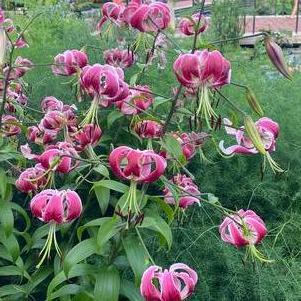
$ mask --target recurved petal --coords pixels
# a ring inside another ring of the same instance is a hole
[[[180,287],[180,283],[178,282],[176,283],[177,280],[175,279],[172,271],[164,270],[164,271],[160,276],[159,280],[161,288],[161,301],[181,301]]]
[[[57,223],[58,224],[60,224],[64,222],[64,213],[63,196],[57,192],[57,193],[50,197],[48,202],[44,209],[42,218],[45,222],[49,222],[53,221]]]
[[[227,148],[224,147],[224,140],[220,141],[219,146],[220,150],[226,155],[239,154],[256,154],[259,152],[254,148],[247,148],[243,146],[239,145],[234,145]]]
[[[30,208],[33,215],[34,216],[40,219],[43,219],[43,212],[48,200],[51,196],[52,192],[49,190],[45,190],[50,192],[50,194],[45,193],[45,191],[42,192],[33,197],[30,203]]]
[[[277,138],[279,134],[280,128],[279,129],[279,124],[271,119],[267,117],[261,117],[256,123],[256,125],[266,129],[267,130],[273,133],[274,137]]]
[[[132,149],[126,146],[121,146],[114,149],[109,156],[109,163],[114,174],[119,177],[123,179],[127,179],[121,167],[122,160],[126,158],[127,155]]]
[[[69,221],[73,220],[77,218],[81,215],[82,209],[82,203],[80,198],[78,194],[74,191],[68,189],[65,194],[66,201],[67,205],[66,220]]]
[[[155,286],[153,283],[153,280],[158,278],[158,273],[161,273],[161,268],[158,266],[151,266],[144,272],[141,281],[140,291],[142,296],[143,296],[145,301],[162,301],[160,292]]]
[[[233,220],[232,223],[229,223],[228,227],[231,238],[232,236],[233,244],[237,247],[241,247],[247,245],[249,242],[244,238],[242,233],[242,229],[238,228],[238,226]]]
[[[146,151],[145,150],[144,155],[148,156],[152,159],[155,164],[154,170],[150,172],[147,176],[143,178],[143,182],[145,183],[149,183],[157,181],[165,171],[167,164],[166,160],[161,156],[157,154],[152,151]]]

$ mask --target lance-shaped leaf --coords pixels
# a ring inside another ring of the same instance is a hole
[[[107,267],[100,269],[102,270],[97,271],[96,281],[95,283],[94,294],[95,300],[108,301],[118,301],[119,299],[120,285],[120,278],[119,273],[116,267],[114,266],[109,266],[111,267]]]
[[[80,277],[95,274],[97,270],[97,267],[92,265],[86,264],[78,264],[74,266],[73,266],[70,271],[68,276],[68,280],[69,279],[76,277]],[[56,288],[65,281],[67,280],[67,278],[64,272],[65,271],[62,271],[56,275],[51,281],[48,286],[47,293],[47,300],[49,300],[53,299],[53,295],[52,295]]]
[[[125,250],[127,257],[128,260],[133,271],[135,275],[135,279],[136,285],[139,285],[142,276],[149,264],[149,257],[147,253],[139,239],[136,235],[132,234],[130,234],[123,239],[123,246]]]
[[[120,290],[120,294],[125,297],[129,300],[134,301],[143,301],[143,299],[141,296],[139,289],[131,282],[127,280],[123,279],[121,283]]]
[[[152,214],[154,215],[149,215],[145,216],[142,223],[139,227],[141,228],[145,228],[156,232],[162,237],[163,237],[169,249],[171,248],[172,242],[172,234],[171,230],[169,226],[165,221],[165,220],[158,215],[156,214]]]
[[[66,255],[64,259],[63,265],[63,269],[67,277],[69,276],[69,272],[72,267],[76,264],[82,261],[92,255],[98,253],[99,249],[98,248],[97,242],[95,238],[91,238],[83,241],[73,247]]]

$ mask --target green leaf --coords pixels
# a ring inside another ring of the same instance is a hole
[[[156,232],[160,234],[165,240],[167,244],[169,249],[171,248],[172,244],[172,234],[171,230],[169,226],[165,221],[165,220],[158,215],[155,214],[154,216],[145,216],[143,221],[139,228],[145,228]]]
[[[103,165],[99,164],[101,165],[97,165],[96,168],[95,166],[93,170],[98,173],[107,178],[109,178],[110,175],[107,167]]]
[[[99,181],[94,183],[93,188],[94,189],[99,186],[108,188],[108,189],[116,191],[122,193],[124,193],[129,190],[129,187],[126,185],[117,181],[111,180],[101,180]]]
[[[7,265],[9,266],[4,266],[0,267],[0,276],[18,276],[22,277],[24,276],[28,278],[30,278],[30,276],[18,267],[13,265]]]
[[[72,298],[72,301],[95,301],[94,297],[90,292],[84,291],[82,292],[81,292]]]
[[[119,232],[119,229],[117,228],[119,221],[119,219],[116,215],[109,220],[106,221],[100,226],[97,237],[97,243],[99,248],[101,248],[114,236]]]
[[[127,280],[123,279],[120,286],[120,295],[121,295],[127,298],[128,300],[133,301],[143,301],[143,298],[141,297],[139,289],[131,282]]]
[[[182,164],[185,164],[186,162],[185,156],[184,155],[180,144],[176,138],[170,135],[168,135],[164,138],[163,145],[165,149],[166,147],[166,151],[174,158]]]
[[[13,202],[11,204],[11,208],[21,215],[24,219],[26,226],[24,230],[22,231],[23,233],[28,231],[31,225],[31,222],[29,217],[25,210],[18,204]]]
[[[78,264],[74,266],[73,266],[70,271],[68,277],[70,279],[75,277],[79,277],[96,274],[97,268],[97,267],[87,264]],[[58,286],[62,283],[67,280],[67,278],[64,272],[65,271],[62,271],[54,277],[51,281],[48,286],[47,293],[47,299],[50,300],[52,299],[52,294],[57,286]]]
[[[108,114],[107,119],[107,125],[109,129],[113,124],[115,121],[124,116],[120,111],[114,110]]]
[[[215,194],[209,193],[207,195],[208,202],[212,204],[220,204],[219,199],[219,198],[214,195]]]
[[[154,102],[153,104],[153,108],[155,111],[157,107],[161,105],[170,101],[171,101],[171,98],[157,97],[156,97]]]
[[[164,212],[166,215],[168,219],[168,224],[171,224],[174,219],[174,211],[171,206],[166,203],[162,198],[158,197],[149,197],[152,199],[156,201],[156,202]]]
[[[0,241],[5,247],[7,251],[11,256],[14,262],[17,260],[20,254],[20,249],[19,244],[14,234],[9,235],[11,236],[6,237],[5,233],[3,228],[0,228]]]
[[[106,212],[109,204],[110,196],[110,189],[102,186],[93,186],[94,190],[95,193],[98,201],[99,206],[101,210],[102,215],[105,215]]]
[[[8,284],[10,285],[4,285],[0,287],[0,297],[10,296],[12,295],[19,294],[24,295],[26,293],[26,289],[25,291],[24,286],[12,284]],[[19,300],[24,300],[23,298]],[[8,300],[10,299],[5,299]]]
[[[114,266],[109,266],[111,267],[104,268],[97,272],[96,282],[95,283],[94,294],[95,300],[108,301],[118,301],[119,299],[120,283],[120,278],[119,273],[116,267]]]
[[[133,86],[136,84],[138,77],[138,75],[141,73],[137,73],[133,75],[132,75],[130,79],[130,85]]]
[[[50,300],[51,300],[59,298],[63,296],[70,295],[75,295],[81,292],[84,289],[80,286],[82,285],[72,284],[68,284],[62,287],[58,290],[52,294],[51,299],[47,299]]]
[[[50,225],[46,224],[42,226],[35,230],[35,231],[32,236],[34,242],[44,237],[48,234],[49,230],[49,226]]]
[[[111,217],[105,217],[101,218],[95,219],[89,222],[84,225],[79,227],[77,230],[77,235],[80,242],[82,235],[83,231],[90,227],[98,227],[102,225],[104,223],[109,220],[111,220]]]
[[[4,259],[10,262],[14,261],[13,260],[11,255],[9,254],[4,246],[0,245],[0,258]]]
[[[63,265],[63,269],[66,275],[67,277],[69,273],[69,272],[72,267],[73,266],[92,255],[96,253],[98,253],[97,242],[95,238],[89,238],[79,243],[72,248],[66,255],[64,259]]]
[[[131,234],[127,236],[122,240],[123,244],[127,257],[128,260],[133,271],[135,275],[135,281],[138,286],[139,284],[142,276],[144,272],[148,266],[150,261],[148,255],[139,239],[136,235]]]
[[[194,113],[189,110],[186,108],[182,107],[182,108],[177,109],[177,113],[180,113],[185,115],[194,116]]]
[[[18,152],[9,145],[5,145],[7,146],[2,146],[0,150],[0,162],[6,161],[9,160],[16,160],[23,159],[20,153]]]
[[[5,197],[8,184],[8,179],[4,170],[2,169],[0,169],[0,198],[1,204],[5,199]]]
[[[31,276],[31,281],[27,283],[24,287],[26,289],[27,293],[28,294],[29,294],[42,283],[45,279],[51,275],[53,271],[52,268],[46,267],[41,267],[41,268],[35,271]]]
[[[3,229],[6,237],[10,236],[12,234],[14,225],[14,218],[11,207],[11,203],[6,201],[2,201],[4,202],[0,202],[1,206],[0,215],[0,222]]]

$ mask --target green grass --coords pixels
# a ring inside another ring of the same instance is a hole
[[[260,157],[243,157],[237,156],[226,160],[220,157],[208,146],[203,150],[214,163],[207,165],[201,164],[197,156],[188,167],[195,174],[202,191],[214,193],[225,206],[233,209],[246,208],[248,205],[262,216],[271,232],[260,249],[276,262],[267,266],[257,263],[253,266],[251,262],[242,263],[243,252],[221,242],[217,229],[206,231],[210,228],[219,224],[221,218],[207,206],[196,207],[187,211],[182,223],[174,225],[174,243],[171,252],[164,254],[150,238],[148,244],[154,253],[158,264],[167,266],[175,261],[185,262],[195,268],[199,274],[199,282],[196,294],[190,300],[248,300],[252,301],[287,300],[301,300],[301,264],[300,259],[301,241],[300,236],[301,214],[300,174],[301,162],[300,154],[301,144],[301,118],[300,91],[301,75],[296,73],[291,83],[280,76],[272,80],[268,79],[267,72],[275,70],[263,54],[251,60],[253,51],[232,48],[224,51],[226,58],[231,59],[233,71],[233,81],[249,85],[255,92],[267,115],[280,123],[281,133],[277,143],[277,151],[273,156],[287,171],[284,175],[275,177],[270,171],[260,180]],[[79,20],[72,18],[63,18],[57,14],[50,14],[39,19],[35,24],[28,39],[31,45],[28,49],[20,50],[18,54],[31,59],[36,63],[51,63],[54,55],[67,49],[81,47],[92,44],[105,49],[107,44],[90,35],[90,29]],[[56,78],[47,67],[39,67],[28,73],[25,78],[29,85],[30,106],[37,108],[42,97],[52,95],[68,103],[77,103],[69,83],[64,85],[69,79]],[[159,71],[154,67],[150,68],[144,81],[156,92],[169,95],[172,87],[177,85],[172,70],[172,55],[165,71]],[[247,107],[243,91],[230,86],[223,90],[235,103]],[[102,62],[102,50],[88,48],[91,63]],[[223,112],[229,111],[226,103],[220,103]],[[279,232],[281,226],[288,220],[291,221]],[[127,79],[134,73],[133,69],[127,73]],[[188,42],[181,42],[186,48]],[[277,232],[281,233],[275,242]],[[183,127],[188,123],[184,119]]]

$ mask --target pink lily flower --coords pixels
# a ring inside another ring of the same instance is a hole
[[[192,92],[199,91],[197,96],[199,103],[196,113],[197,116],[201,115],[201,116],[206,122],[209,128],[211,128],[210,122],[211,118],[217,118],[217,115],[211,105],[210,97],[211,89],[217,89],[230,83],[231,77],[231,65],[229,61],[225,59],[221,53],[217,50],[210,52],[207,49],[202,51],[196,51],[195,53],[181,54],[176,60],[173,65],[173,69],[178,80],[185,88]]]
[[[198,187],[193,181],[190,177],[188,177],[185,175],[178,174],[171,179],[170,182],[175,185],[179,188],[179,195],[177,200],[175,200],[174,196],[170,188],[166,185],[164,190],[163,191],[165,198],[166,203],[175,205],[179,203],[179,207],[185,210],[187,208],[195,203],[200,204],[200,194],[201,194]]]
[[[76,107],[74,106],[66,105],[60,106],[60,103],[49,101],[48,104],[49,106],[45,115],[40,122],[39,127],[40,129],[45,130],[51,130],[60,131],[58,130],[65,128],[63,127],[71,128],[77,125],[77,118],[75,113]],[[59,110],[51,110],[51,108],[55,108],[58,103],[58,106]],[[44,105],[43,103],[42,106]]]
[[[250,210],[246,210],[241,209],[235,215],[231,215],[231,217],[226,217],[220,226],[219,231],[221,235],[222,240],[235,246],[239,248],[248,245],[255,245],[261,242],[266,235],[267,231],[266,227],[263,221],[254,211]]]
[[[173,69],[179,82],[188,88],[194,88],[204,86],[211,88],[219,88],[225,85],[230,83],[231,75],[231,66],[229,61],[224,58],[220,52],[216,50],[211,52],[207,50],[197,51],[192,54],[181,54],[174,63]]]
[[[122,16],[124,9],[124,5],[122,4],[111,2],[107,2],[103,4],[102,9],[102,17],[100,21],[98,23],[96,27],[97,32],[100,33],[103,26],[107,21],[110,21],[118,26],[122,24]]]
[[[52,70],[55,75],[70,76],[76,74],[77,72],[88,64],[88,58],[86,53],[85,52],[74,49],[72,50],[68,50],[64,52],[57,55],[54,59],[54,65],[52,66]]]
[[[173,134],[180,144],[182,148],[183,154],[185,157],[187,161],[188,161],[194,157],[199,147],[201,147],[208,136],[208,134],[202,132],[200,133],[190,132],[192,133],[184,133],[178,134],[180,133],[175,133]]]
[[[14,32],[16,28],[15,27],[12,19],[8,18],[6,18],[3,23],[3,26],[6,32],[8,33],[12,33]]]
[[[59,111],[49,111],[51,112],[47,112],[44,117],[41,121],[39,125],[39,127],[45,130],[54,130],[58,131],[63,128],[66,124],[66,119],[64,113]]]
[[[13,31],[14,27],[11,19],[7,18],[5,18],[5,14],[3,9],[1,7],[0,9],[0,25],[7,33],[11,33]]]
[[[192,139],[191,139],[189,134],[187,133],[181,133],[180,136],[177,137],[177,140],[180,142],[184,156],[185,156],[186,160],[188,160],[192,159],[195,155],[197,150],[196,145]]]
[[[141,183],[151,183],[157,181],[164,172],[167,166],[167,163],[165,159],[153,151],[149,150],[135,150],[129,147],[125,146],[121,146],[114,149],[109,156],[109,163],[111,167],[114,174],[120,178],[125,180],[129,180]]]
[[[16,112],[15,103],[13,102],[15,102],[21,106],[26,106],[28,102],[28,97],[23,93],[23,89],[20,83],[14,83],[10,85],[9,86],[7,90],[7,102],[5,108],[7,112]]]
[[[46,113],[49,111],[62,111],[64,106],[63,102],[59,100],[53,96],[48,96],[44,98],[41,103],[41,107],[42,111]]]
[[[82,151],[88,147],[88,146],[92,146],[93,147],[97,145],[102,135],[102,131],[100,127],[98,125],[94,124],[87,124],[73,134],[72,137],[73,142],[74,146],[77,151]]]
[[[28,128],[27,133],[27,137],[28,141],[33,142],[37,144],[44,145],[51,143],[57,138],[58,132],[57,130],[52,130],[40,129],[40,128],[36,126],[32,126]]]
[[[78,156],[77,152],[70,143],[64,142],[59,142],[55,145],[48,146],[46,150],[40,155],[35,157],[36,159],[45,169],[57,171],[65,174],[71,171],[78,165],[78,161],[76,159]]]
[[[160,138],[163,134],[163,128],[162,124],[156,121],[152,120],[143,120],[139,121],[135,124],[134,129],[138,136],[145,139],[149,139],[152,138],[152,139],[156,138]]]
[[[12,71],[11,69],[9,80],[15,80],[25,75],[27,71],[31,70],[33,66],[33,63],[28,59],[18,56],[15,61],[15,66]],[[5,76],[7,76],[8,68],[7,66],[3,71]]]
[[[56,225],[70,222],[76,219],[81,215],[82,209],[82,204],[81,200],[79,196],[75,191],[69,190],[64,190],[60,191],[52,189],[46,189],[33,197],[30,203],[30,208],[33,215],[42,221],[50,224],[48,235],[44,246],[40,253],[42,257],[36,268],[39,268],[47,257],[49,258],[53,241],[56,250],[59,256],[61,256],[61,252],[56,239]]]
[[[19,36],[16,41],[15,43],[15,47],[18,48],[24,48],[29,47],[29,46],[27,42],[24,37],[25,36]]]
[[[8,137],[15,136],[21,133],[21,129],[19,125],[18,126],[18,122],[17,118],[11,115],[4,115],[2,118],[2,125],[1,129],[2,135]]]
[[[46,171],[42,166],[41,164],[36,164],[34,167],[28,168],[21,173],[15,184],[17,189],[25,193],[35,192],[45,185],[47,183],[47,179],[45,175],[44,175]]]
[[[117,49],[112,49],[104,51],[104,60],[106,64],[116,67],[119,67],[123,69],[127,68],[133,65],[135,60],[135,54],[130,50],[123,50],[119,49],[115,48]]]
[[[125,23],[129,25],[130,25],[131,19],[134,14],[139,7],[142,3],[140,0],[133,0],[128,3],[128,4],[125,8],[123,12],[123,14],[122,18]]]
[[[209,25],[207,20],[206,19],[205,15],[201,15],[201,18],[198,12],[197,14],[193,14],[191,18],[185,17],[180,20],[179,25],[179,29],[183,34],[188,36],[193,35],[196,33],[196,29],[198,34],[205,32],[207,30],[208,26]],[[199,20],[200,17],[200,21],[199,26],[200,27],[196,28],[198,24]]]
[[[33,215],[41,220],[46,223],[51,222],[58,224],[69,222],[79,217],[81,213],[82,209],[82,204],[81,200],[79,196],[75,191],[69,190],[64,190],[60,191],[51,189],[47,189],[34,196],[30,203],[30,207]]]
[[[167,28],[171,20],[171,15],[170,10],[167,4],[159,2],[154,2],[149,4],[144,4],[138,5],[134,4],[130,6],[130,12],[125,11],[125,20],[130,21],[130,25],[135,28],[142,32],[156,32],[159,30],[163,30]],[[136,10],[133,9],[135,6]]]
[[[192,269],[186,265],[181,263],[177,263],[170,266],[169,270],[165,269],[163,272],[161,267],[157,266],[152,266],[147,269],[144,273],[142,277],[140,289],[142,295],[145,301],[181,301],[187,299],[193,292],[197,283],[198,279],[197,273]],[[155,280],[159,282],[159,287],[155,286],[154,281]]]
[[[96,64],[92,66],[87,66],[83,68],[81,75],[81,85],[84,90],[91,96],[95,99],[96,98],[102,106],[107,107],[113,102],[119,101],[125,99],[128,95],[129,91],[128,86],[124,81],[124,74],[122,69],[113,67],[109,65],[104,65]]]
[[[144,111],[151,106],[151,105],[154,101],[150,88],[147,86],[137,86],[133,89],[129,89],[129,93],[127,97],[124,99],[115,103],[118,108],[120,109],[123,114],[128,115],[135,115],[140,113]]]
[[[237,144],[224,149],[224,140],[220,141],[219,146],[220,150],[226,155],[239,154],[257,154],[258,151],[251,140],[247,135],[243,127],[237,130],[231,127],[232,124],[230,120],[226,119],[223,119],[224,124],[226,125],[225,128],[227,134],[235,136]],[[262,140],[264,146],[267,151],[271,152],[275,151],[276,145],[276,140],[278,136],[279,132],[279,125],[275,122],[269,118],[263,117],[258,120],[255,124],[258,131]]]

